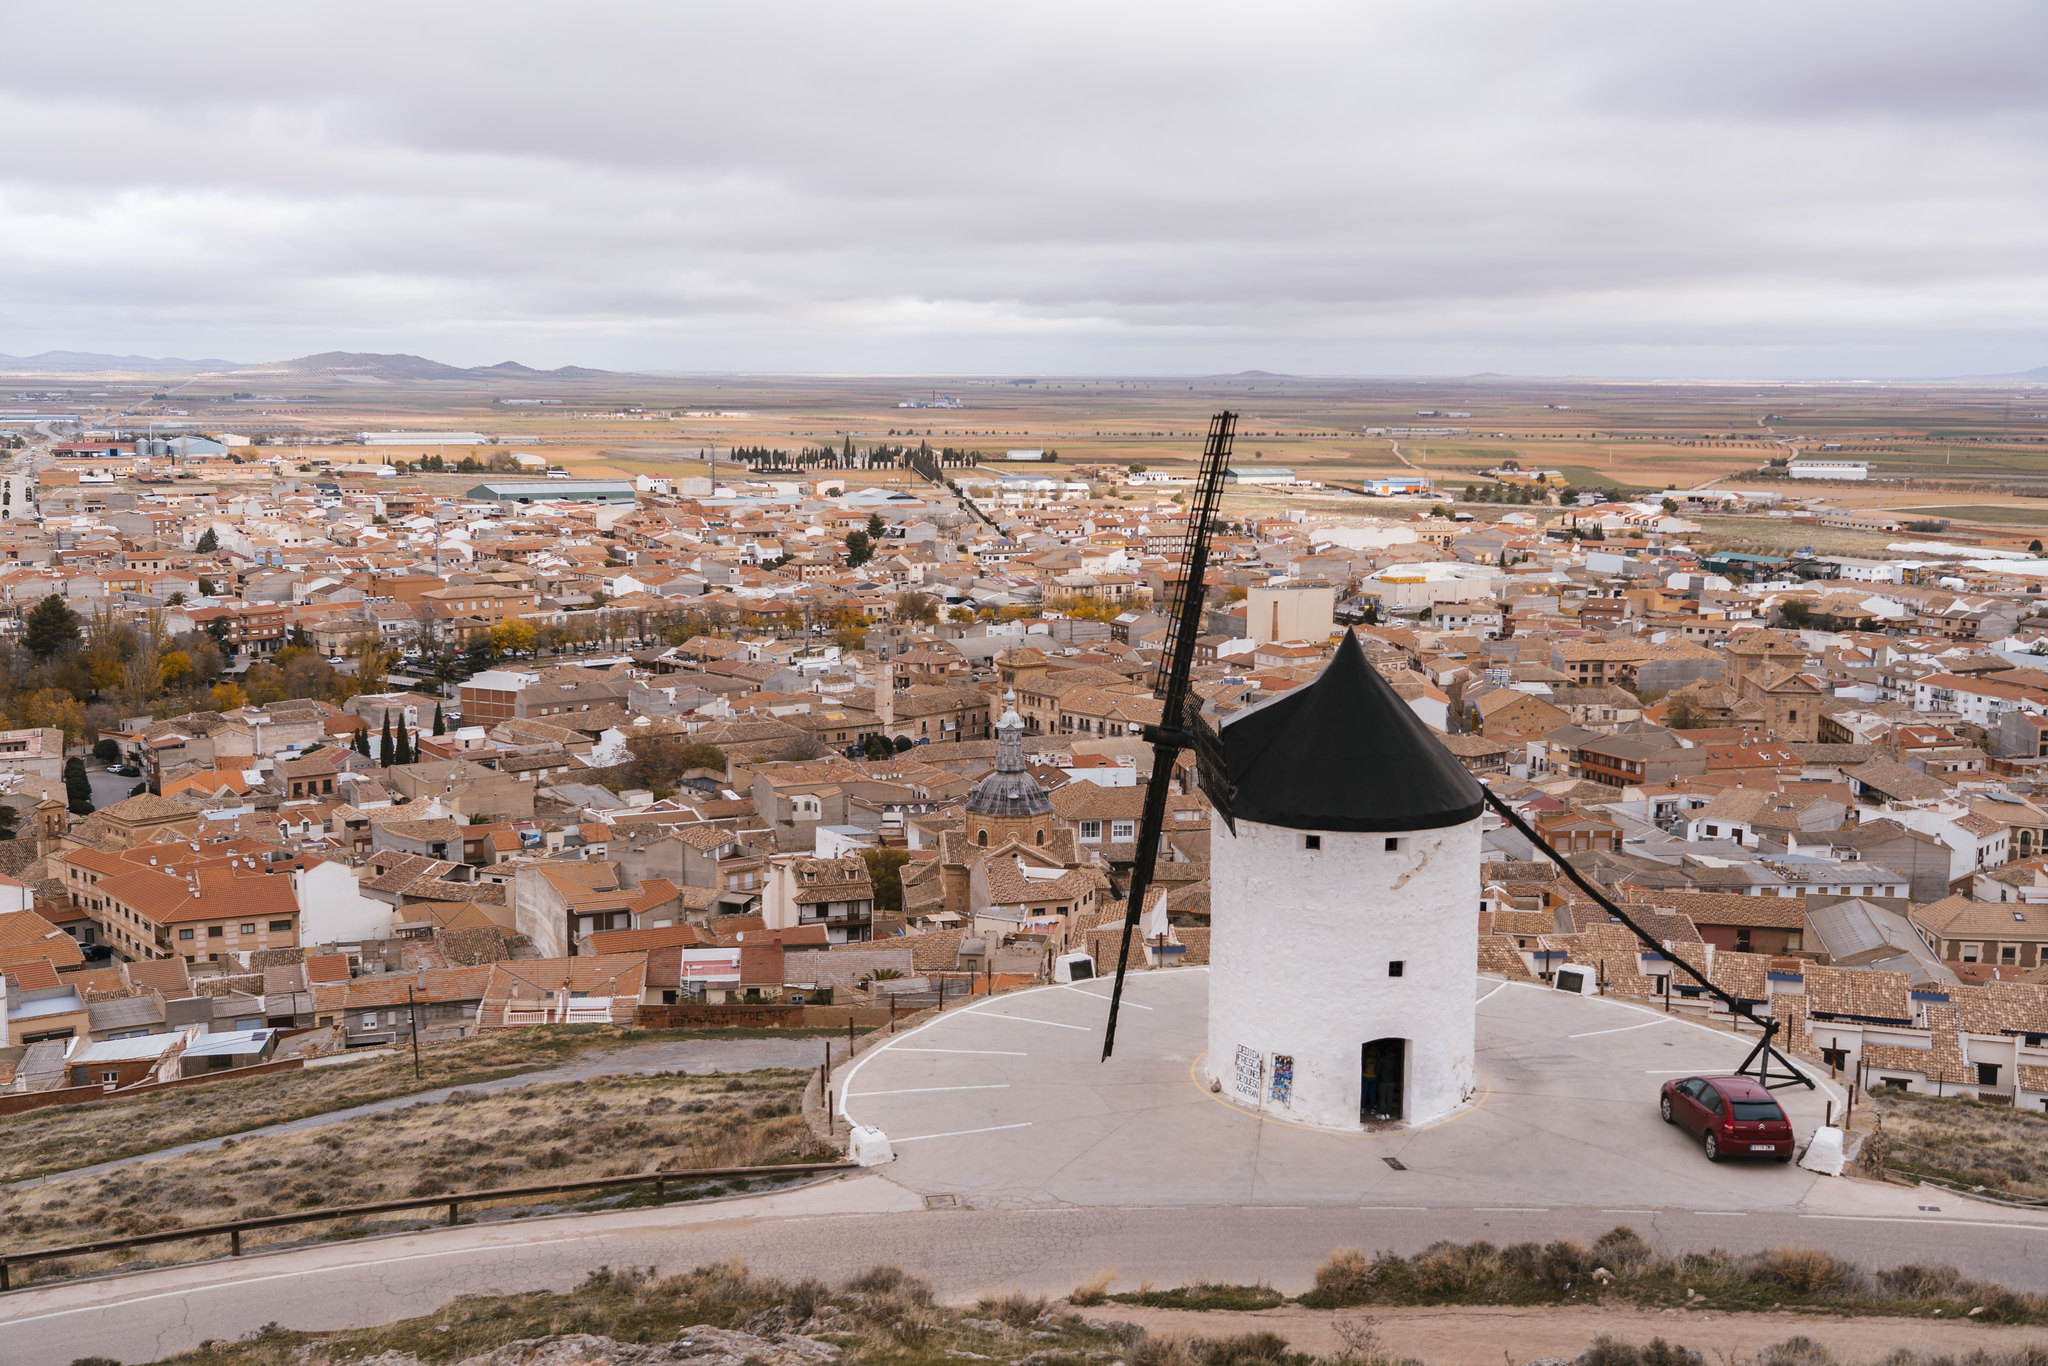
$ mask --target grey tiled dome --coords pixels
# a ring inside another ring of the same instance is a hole
[[[974,815],[997,817],[1034,817],[1052,814],[1053,808],[1048,794],[1026,770],[1023,748],[1023,722],[1010,704],[996,727],[998,742],[996,768],[976,785],[965,804],[967,812]]]

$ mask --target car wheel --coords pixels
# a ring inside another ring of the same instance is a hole
[[[1780,1164],[1792,1162],[1793,1154],[1789,1152],[1777,1155],[1776,1159]]]
[[[1674,1124],[1675,1120],[1672,1102],[1668,1095],[1660,1098],[1660,1111],[1663,1121],[1667,1124]]]
[[[1719,1162],[1721,1158],[1721,1151],[1716,1136],[1710,1132],[1705,1135],[1704,1142],[1705,1155],[1710,1162]]]

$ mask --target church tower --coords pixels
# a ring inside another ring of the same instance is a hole
[[[1225,722],[1222,733],[1233,783],[1234,835],[1219,822],[1212,834],[1212,918],[1207,1072],[1232,1102],[1317,1127],[1347,1130],[1437,1118],[1457,1108],[1473,1090],[1483,790],[1370,665],[1350,632],[1318,680]]]
[[[997,847],[1013,836],[1022,844],[1042,846],[1059,825],[1049,795],[1027,771],[1023,745],[1024,724],[1014,708],[1014,691],[1005,695],[1005,712],[997,724],[997,753],[995,769],[976,784],[965,805],[966,836],[976,847]]]

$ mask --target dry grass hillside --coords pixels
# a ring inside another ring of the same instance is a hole
[[[761,1071],[738,1076],[613,1076],[542,1085],[482,1097],[459,1091],[446,1101],[386,1111],[326,1127],[227,1141],[220,1148],[140,1163],[111,1173],[13,1189],[0,1198],[0,1246],[11,1252],[324,1207],[677,1169],[833,1160],[817,1143],[800,1114],[805,1072]],[[245,1246],[343,1236],[438,1219],[437,1210],[424,1210],[373,1220],[279,1228],[245,1235]],[[219,1256],[215,1241],[171,1244],[28,1269],[38,1279],[92,1270],[142,1255],[156,1262]],[[638,1187],[630,1200],[651,1200],[651,1191]]]

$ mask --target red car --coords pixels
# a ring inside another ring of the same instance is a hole
[[[1666,1081],[1661,1088],[1660,1111],[1665,1123],[1680,1125],[1702,1137],[1706,1157],[1715,1163],[1732,1156],[1770,1156],[1783,1163],[1792,1159],[1795,1140],[1789,1119],[1770,1092],[1751,1079],[1738,1076],[1712,1076]]]

